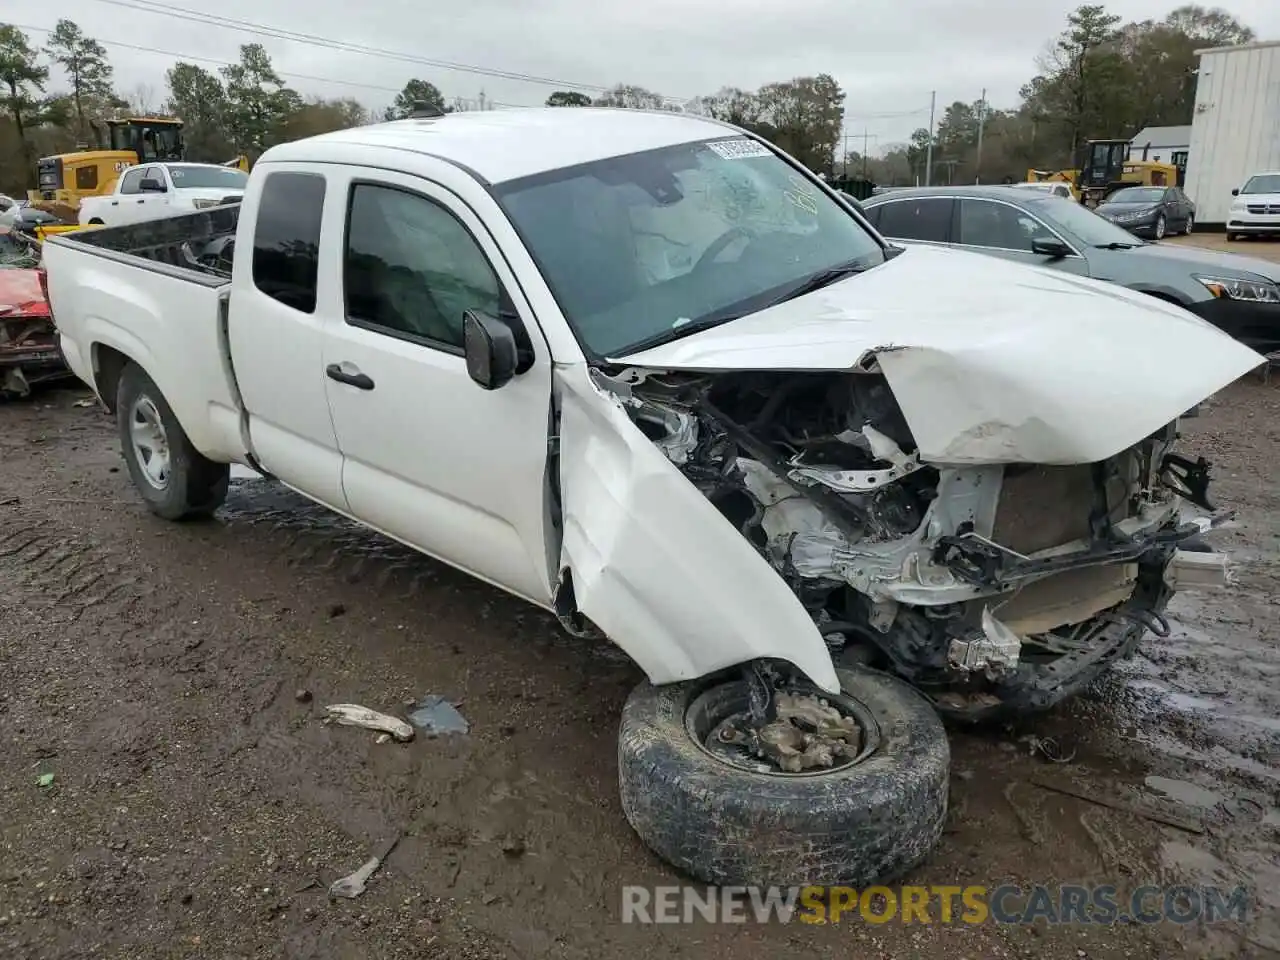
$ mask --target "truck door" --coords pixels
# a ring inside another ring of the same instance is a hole
[[[342,278],[342,291],[332,290],[324,309],[334,313],[325,344],[324,379],[343,460],[343,489],[353,516],[410,544],[535,602],[549,604],[553,587],[547,551],[547,470],[551,369],[549,351],[508,264],[476,213],[447,188],[417,177],[370,170],[365,180],[358,170],[349,178],[340,207],[346,223],[326,222],[326,235],[344,238],[327,270]],[[500,389],[486,392],[469,379],[463,353],[463,312],[473,308],[493,315],[514,310],[534,342],[533,366]]]
[[[172,202],[173,185],[163,165],[155,164],[144,168],[146,172],[138,186],[140,192],[135,209],[135,219],[140,221],[160,218],[167,215]]]
[[[108,209],[102,219],[110,226],[121,225],[136,222],[144,218],[142,211],[148,196],[141,191],[140,186],[143,179],[147,177],[151,168],[147,166],[134,166],[122,175],[116,192],[107,202]]]
[[[247,415],[252,448],[264,467],[283,482],[332,507],[347,510],[341,484],[341,461],[327,399],[323,371],[323,327],[331,313],[317,308],[340,295],[337,277],[319,269],[322,219],[325,203],[342,203],[342,198],[333,199],[324,174],[300,164],[277,164],[271,173],[265,173],[261,189],[246,196],[240,219],[229,309],[228,337],[235,377]]]

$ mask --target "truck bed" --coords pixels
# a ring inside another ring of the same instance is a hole
[[[138,258],[153,261],[157,264],[205,275],[220,284],[230,278],[234,240],[239,218],[240,203],[212,207],[192,213],[126,225],[79,230],[59,239],[85,245],[108,258]]]
[[[239,208],[229,206],[144,223],[84,230],[47,239],[42,248],[51,308],[67,364],[80,379],[99,390],[106,403],[114,401],[115,384],[110,373],[128,360],[138,364],[159,387],[197,450],[215,461],[242,462],[246,452],[227,340],[231,282],[229,271],[199,261],[200,252],[213,242],[232,243]]]

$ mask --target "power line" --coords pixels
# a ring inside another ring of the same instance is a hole
[[[225,16],[175,8],[149,0],[95,0],[99,2],[123,8],[275,39],[282,39],[340,51],[375,56],[444,69],[555,87],[605,92],[610,88],[599,85],[582,83],[437,59],[280,28]]]
[[[150,47],[94,37],[101,43],[109,47],[117,47],[172,57],[185,61],[203,62],[223,66],[233,66],[236,62]],[[358,87],[396,94],[401,93],[399,89],[361,82],[282,71],[276,71],[283,77]],[[50,34],[54,29],[21,24],[12,24],[20,30]]]

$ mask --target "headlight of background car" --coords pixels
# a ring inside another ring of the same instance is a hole
[[[1208,289],[1215,298],[1251,302],[1280,303],[1280,288],[1273,282],[1201,276],[1196,276],[1197,280]]]

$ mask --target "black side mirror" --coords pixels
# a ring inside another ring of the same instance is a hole
[[[497,318],[478,311],[469,310],[463,313],[464,352],[468,374],[478,385],[487,390],[494,390],[503,386],[515,376],[519,362],[519,352],[514,332],[508,324]]]
[[[1072,249],[1062,241],[1056,238],[1034,238],[1031,244],[1031,249],[1034,254],[1060,259],[1072,255]]]
[[[1232,197],[1239,196],[1240,192],[1239,188],[1236,188],[1232,189],[1231,193]]]
[[[140,192],[149,192],[164,193],[168,190],[162,181],[148,178],[142,180],[139,186]]]

